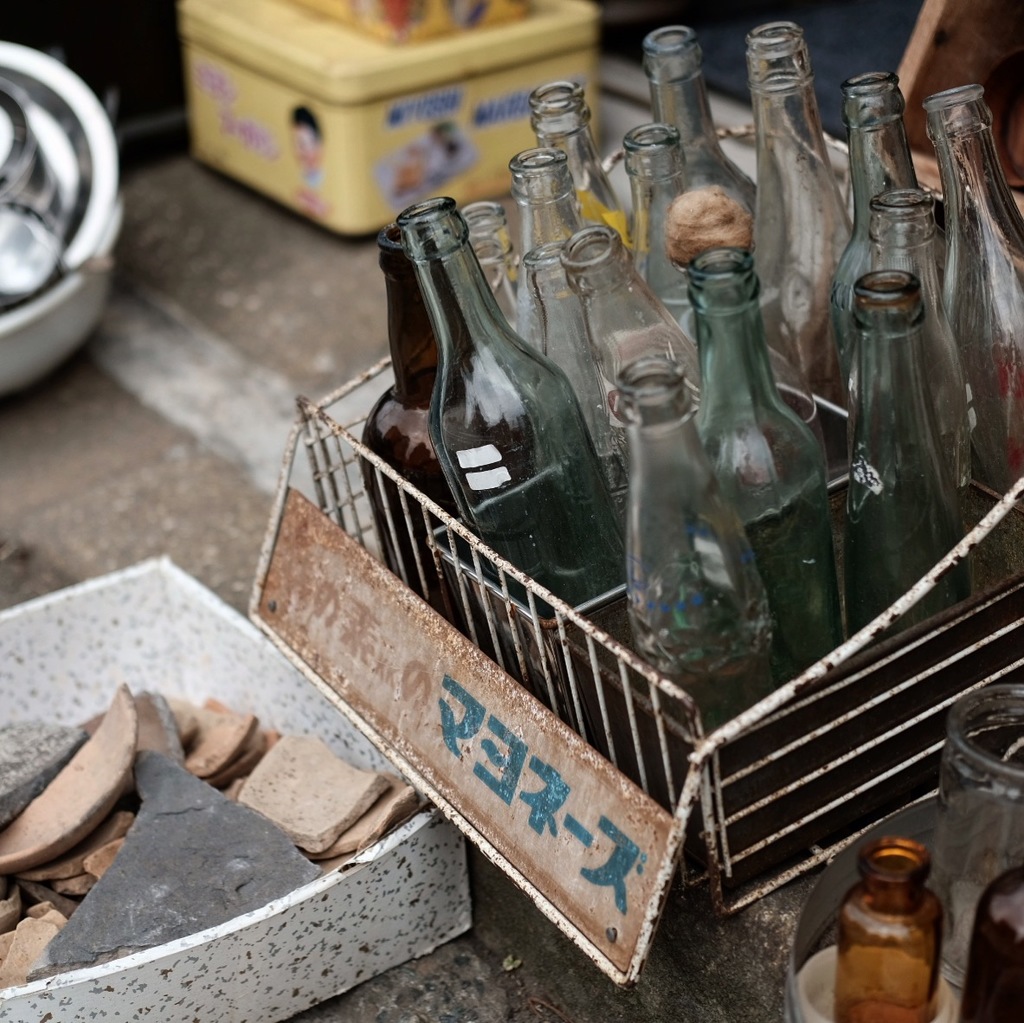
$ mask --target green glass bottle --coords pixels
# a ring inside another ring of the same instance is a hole
[[[765,592],[740,518],[722,494],[696,431],[692,393],[679,365],[663,357],[648,356],[628,364],[619,378],[622,408],[627,424],[630,457],[627,526],[628,613],[637,650],[646,660],[689,692],[699,706],[705,727],[715,728],[767,695],[772,688],[769,666],[771,623]]]
[[[750,252],[735,248],[716,248],[699,255],[688,267],[690,293],[694,308],[701,365],[702,398],[696,426],[723,493],[738,511],[764,583],[772,618],[772,678],[777,683],[788,681],[842,642],[842,620],[830,522],[825,463],[821,446],[802,419],[783,401],[773,381],[759,303],[759,288]]]
[[[918,279],[906,271],[873,271],[861,277],[855,289],[857,401],[850,413],[851,459],[844,544],[844,573],[847,625],[851,634],[862,628],[926,574],[965,535],[955,486],[947,461],[939,449],[939,435],[931,403],[925,395],[926,378],[921,356],[922,300]],[[893,625],[896,630],[920,621],[969,596],[971,587],[969,567],[964,562],[941,578],[936,586]]]
[[[890,72],[869,72],[847,79],[842,85],[842,114],[847,133],[854,211],[852,231],[836,267],[830,293],[830,314],[844,376],[848,381],[853,359],[852,352],[855,336],[853,317],[853,291],[856,281],[872,268],[869,229],[871,199],[879,193],[898,188],[916,188],[917,182],[903,120],[904,102],[897,74]]]
[[[439,346],[438,374],[430,409],[430,434],[462,515],[487,545],[563,600],[576,606],[617,587],[623,580],[623,542],[610,498],[577,400],[563,371],[516,336],[502,315],[470,245],[467,227],[453,200],[444,196],[411,206],[398,215],[405,250],[414,263]]]

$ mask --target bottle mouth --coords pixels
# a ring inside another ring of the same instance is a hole
[[[694,29],[688,26],[672,25],[654,30],[645,37],[642,44],[644,70],[649,80],[655,84],[686,80],[701,74],[702,52]]]
[[[567,130],[575,122],[589,123],[590,111],[586,101],[583,87],[579,83],[568,80],[560,80],[541,85],[532,91],[528,100],[531,113],[531,122],[536,132],[538,127],[554,130]]]
[[[912,325],[918,324],[923,316],[920,282],[915,274],[902,270],[878,270],[863,274],[854,285],[854,313],[856,322],[863,326],[873,322],[874,317],[895,314],[902,316],[910,315]]]
[[[887,836],[871,841],[862,848],[858,857],[860,874],[870,876],[875,880],[890,884],[923,883],[930,871],[931,862],[929,852],[925,846],[909,838]]]
[[[622,247],[621,239],[617,231],[607,225],[594,225],[580,229],[563,244],[561,259],[570,277],[586,274],[589,270],[607,263],[610,258],[618,253]]]
[[[843,98],[842,113],[844,126],[868,130],[901,121],[906,104],[899,88],[899,76],[893,72],[867,72],[852,77],[843,82],[841,89]]]
[[[514,197],[535,200],[553,200],[572,192],[574,187],[568,164],[567,154],[562,150],[554,147],[537,147],[517,153],[509,162],[511,177],[511,192]]]
[[[619,373],[617,384],[620,391],[622,411],[627,422],[644,426],[653,426],[681,419],[685,421],[695,415],[696,407],[690,385],[682,368],[678,363],[662,356],[645,356],[627,365]]]
[[[675,126],[657,122],[632,127],[623,137],[623,147],[625,154],[625,166],[628,174],[664,177],[683,171],[683,162],[680,133]]]
[[[729,300],[730,304],[736,302],[746,302],[757,298],[759,291],[758,279],[754,271],[754,261],[751,251],[742,248],[721,246],[708,249],[697,255],[687,266],[687,277],[691,296],[703,308],[705,299],[713,295],[718,298]]]
[[[1018,749],[1020,736],[1024,727],[1024,685],[1004,683],[987,686],[961,697],[951,708],[947,720],[947,743],[944,757],[951,756],[959,760],[969,760],[976,765],[974,769],[1018,792],[1024,791],[1024,764]]]
[[[927,117],[928,136],[935,142],[943,135],[952,137],[971,135],[991,127],[992,123],[991,112],[984,100],[984,89],[980,84],[973,83],[952,88],[928,96],[923,102]]]
[[[778,21],[758,26],[746,35],[746,52],[748,72],[748,83],[751,89],[761,92],[781,91],[808,84],[814,78],[802,28],[794,22]]]
[[[549,270],[555,267],[561,267],[561,256],[564,246],[564,241],[550,241],[532,249],[522,256],[522,265],[525,269],[539,271]]]
[[[465,221],[458,211],[456,201],[450,197],[435,197],[409,206],[398,215],[397,220],[402,235],[403,247],[408,257],[418,264],[456,251],[468,242],[469,232]]]

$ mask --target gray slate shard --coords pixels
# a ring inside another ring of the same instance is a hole
[[[0,726],[0,828],[4,827],[20,814],[29,803],[39,795],[67,763],[89,737],[83,729],[34,721]]]
[[[259,908],[321,875],[320,869],[302,856],[284,833],[263,816],[232,801],[161,754],[146,750],[138,755],[135,767],[136,787],[143,802],[117,858],[30,971],[30,981],[105,962],[191,934]]]

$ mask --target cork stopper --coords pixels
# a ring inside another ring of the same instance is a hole
[[[753,217],[718,185],[689,190],[678,196],[669,207],[666,223],[666,248],[669,258],[678,266],[686,266],[697,256],[710,248],[729,247],[751,250],[753,243]]]

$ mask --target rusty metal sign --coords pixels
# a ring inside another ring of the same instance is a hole
[[[671,878],[681,830],[672,815],[651,799],[407,588],[398,584],[393,574],[297,491],[288,490],[256,615],[339,699],[338,706],[370,728],[422,788],[490,856],[516,878],[552,920],[584,946],[603,969],[621,983],[637,979]]]

